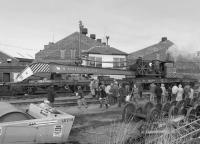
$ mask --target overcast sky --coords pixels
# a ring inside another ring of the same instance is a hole
[[[85,27],[87,27],[89,34],[94,33],[96,34],[97,38],[102,38],[106,35],[110,36],[109,44],[114,47],[126,52],[133,52],[156,43],[160,41],[161,37],[165,36],[176,44],[181,48],[187,49],[200,50],[200,0],[0,0],[0,45],[10,45],[10,51],[15,49],[24,50],[30,50],[31,54],[35,54],[31,51],[38,52],[46,44],[50,41],[53,41],[53,33],[55,42],[78,30],[78,21],[82,20]]]

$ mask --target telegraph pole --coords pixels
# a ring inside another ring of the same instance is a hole
[[[80,58],[81,54],[81,38],[82,30],[84,27],[81,20],[79,22],[79,32],[80,30],[79,39],[79,43],[78,54],[78,58]]]
[[[78,52],[78,56],[76,61],[75,59],[75,63],[79,64],[78,65],[82,63],[81,60],[81,40],[82,30],[84,27],[81,20],[79,22],[79,32],[80,32],[79,37],[79,41]]]

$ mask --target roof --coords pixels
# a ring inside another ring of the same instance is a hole
[[[10,104],[5,102],[0,102],[0,118],[9,113],[17,112],[21,112],[19,113],[23,112],[17,109],[17,108]]]
[[[27,62],[31,63],[35,60],[33,59],[21,58],[16,58],[20,61],[18,62]]]
[[[85,51],[84,53],[91,54],[96,54],[111,55],[128,55],[128,54],[117,49],[109,46],[95,46]]]
[[[0,44],[0,52],[1,52],[9,56],[9,57],[16,58],[32,59],[34,59],[35,51],[30,49],[24,49],[12,46]]]
[[[166,41],[161,41],[158,43],[145,48],[137,51],[135,52],[130,53],[130,57],[136,57],[134,58],[141,57],[157,52],[155,51],[159,51],[163,49],[167,49],[173,45],[175,44],[169,40],[164,40]]]
[[[46,47],[42,50],[41,50],[35,54],[35,58],[38,59],[46,59],[44,58],[50,59],[52,58],[57,60],[60,59],[60,50],[66,49],[66,58],[69,58],[70,56],[70,49],[77,49],[77,51],[79,47],[79,43],[81,45],[80,49],[83,50],[88,50],[90,48],[98,45],[99,46],[103,45],[103,44],[94,39],[92,39],[86,35],[82,34],[81,34],[78,32],[74,32],[68,36],[54,43],[50,43],[47,45],[44,46]],[[80,42],[79,40],[80,37]]]

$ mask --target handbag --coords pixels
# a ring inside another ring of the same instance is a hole
[[[130,102],[131,98],[131,95],[127,95],[125,99],[126,102]]]

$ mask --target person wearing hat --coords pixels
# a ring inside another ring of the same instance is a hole
[[[55,86],[51,85],[48,90],[48,95],[47,99],[50,103],[49,102],[49,106],[54,107],[54,104],[56,93],[54,89],[54,87]]]

